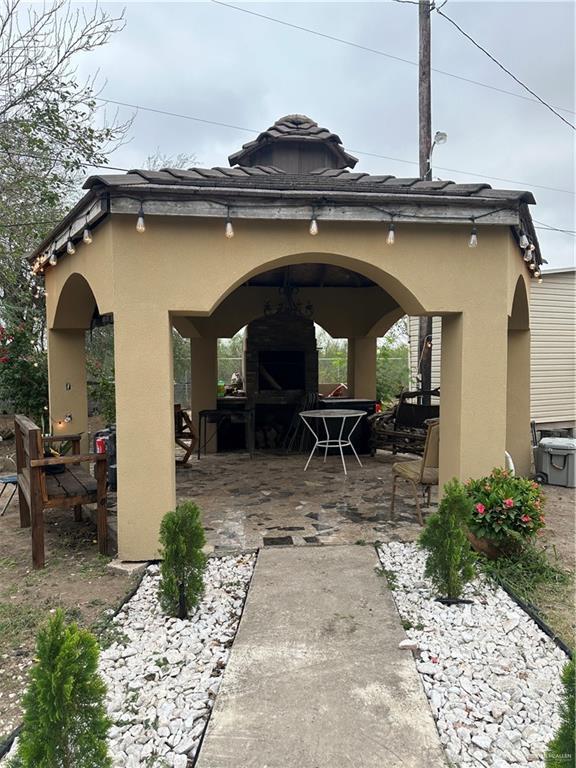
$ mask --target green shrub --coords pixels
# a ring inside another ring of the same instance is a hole
[[[471,480],[466,483],[466,490],[473,503],[473,508],[470,516],[469,527],[473,534],[481,538],[485,538],[500,544],[522,546],[533,539],[539,529],[543,527],[545,520],[543,513],[544,500],[539,485],[533,481],[523,477],[513,476],[508,470],[495,468],[489,476],[478,480]]]
[[[182,619],[187,618],[190,609],[196,606],[203,592],[203,574],[206,562],[206,558],[202,550],[205,543],[204,531],[200,521],[200,511],[193,502],[186,502],[164,516],[160,530],[161,552],[160,581],[159,594],[162,607],[166,613]]]
[[[475,556],[471,550],[464,528],[471,511],[471,502],[463,485],[454,479],[444,486],[442,499],[438,511],[430,516],[425,529],[419,539],[419,544],[428,551],[425,573],[432,581],[442,597],[453,599],[460,597],[464,585],[473,578]]]
[[[14,764],[26,768],[110,768],[111,762],[107,750],[106,738],[110,723],[106,715],[104,703],[106,688],[97,671],[99,648],[93,635],[74,624],[66,625],[63,612],[59,609],[48,623],[38,633],[36,654],[37,660],[31,672],[31,683],[23,701],[24,721]]]
[[[549,743],[546,758],[546,768],[576,768],[576,747],[575,743],[576,733],[575,694],[576,681],[574,660],[573,659],[565,666],[562,677],[564,687],[563,700],[560,707],[561,724],[553,740]]]

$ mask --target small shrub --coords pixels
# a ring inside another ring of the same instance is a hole
[[[455,479],[444,486],[442,499],[438,511],[430,516],[425,529],[419,538],[419,544],[428,551],[425,573],[432,581],[442,597],[453,599],[459,598],[465,584],[473,578],[475,557],[470,547],[464,528],[471,511],[472,504],[463,485]]]
[[[110,723],[106,715],[104,702],[106,687],[97,672],[99,649],[94,635],[74,624],[66,625],[63,612],[59,609],[48,623],[38,632],[37,647],[37,661],[31,672],[31,682],[23,701],[24,711],[24,724],[20,736],[15,764],[24,768],[110,768],[111,762],[107,750],[106,738]]]
[[[466,483],[466,492],[474,504],[469,520],[469,528],[477,537],[488,539],[498,544],[521,547],[534,538],[536,534],[545,524],[543,509],[544,502],[541,490],[538,484],[526,478],[511,475],[508,470],[495,468],[489,476],[478,480],[471,480]]]
[[[561,724],[553,740],[549,743],[546,758],[546,768],[576,768],[576,747],[575,743],[576,735],[575,690],[576,686],[575,663],[572,659],[564,668],[562,678],[564,686],[563,699],[560,708]]]
[[[161,605],[165,612],[182,619],[187,618],[189,611],[197,605],[203,591],[203,574],[207,558],[201,550],[205,543],[204,531],[200,521],[200,513],[198,507],[191,502],[185,502],[164,516],[160,530],[161,551],[160,582],[159,592]]]

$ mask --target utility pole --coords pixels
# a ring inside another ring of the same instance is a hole
[[[430,159],[432,144],[431,93],[431,0],[419,0],[419,80],[418,84],[419,106],[419,162],[420,178],[424,180],[431,180],[432,175]],[[419,320],[419,331],[418,358],[420,362],[420,388],[424,390],[431,390],[431,359],[432,317],[422,316]],[[422,403],[426,405],[430,405],[430,396],[423,396]]]

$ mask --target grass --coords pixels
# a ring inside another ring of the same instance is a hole
[[[574,630],[571,612],[573,575],[559,566],[557,557],[554,552],[554,560],[550,557],[547,549],[529,546],[517,554],[492,560],[480,556],[477,563],[483,572],[508,588],[524,602],[534,607],[543,619],[568,646],[574,647]]]
[[[0,602],[0,649],[4,651],[21,645],[24,640],[34,636],[38,627],[45,615],[43,608],[29,605],[23,605],[7,602]]]

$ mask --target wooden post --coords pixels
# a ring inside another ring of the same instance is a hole
[[[429,0],[420,0],[419,5],[419,151],[419,162],[420,178],[431,181],[432,173],[430,157],[432,148],[431,103],[431,39],[430,6]],[[419,326],[418,352],[420,363],[421,389],[431,389],[431,357],[430,350],[426,348],[426,337],[432,335],[432,317],[421,317]],[[430,404],[430,398],[423,398],[423,404]]]
[[[107,541],[108,536],[107,521],[107,463],[106,458],[96,461],[94,471],[97,487],[97,536],[99,553],[106,556],[108,552]]]
[[[45,567],[45,560],[44,523],[43,499],[41,483],[41,476],[43,469],[30,466],[30,503],[31,521],[32,551],[33,569],[40,569]],[[28,446],[30,458],[42,455],[38,448],[38,430],[30,430],[28,433]]]
[[[430,16],[430,0],[420,0],[419,5],[419,136],[419,156],[420,178],[427,180],[431,180],[430,154],[432,145],[431,130],[431,39]]]

